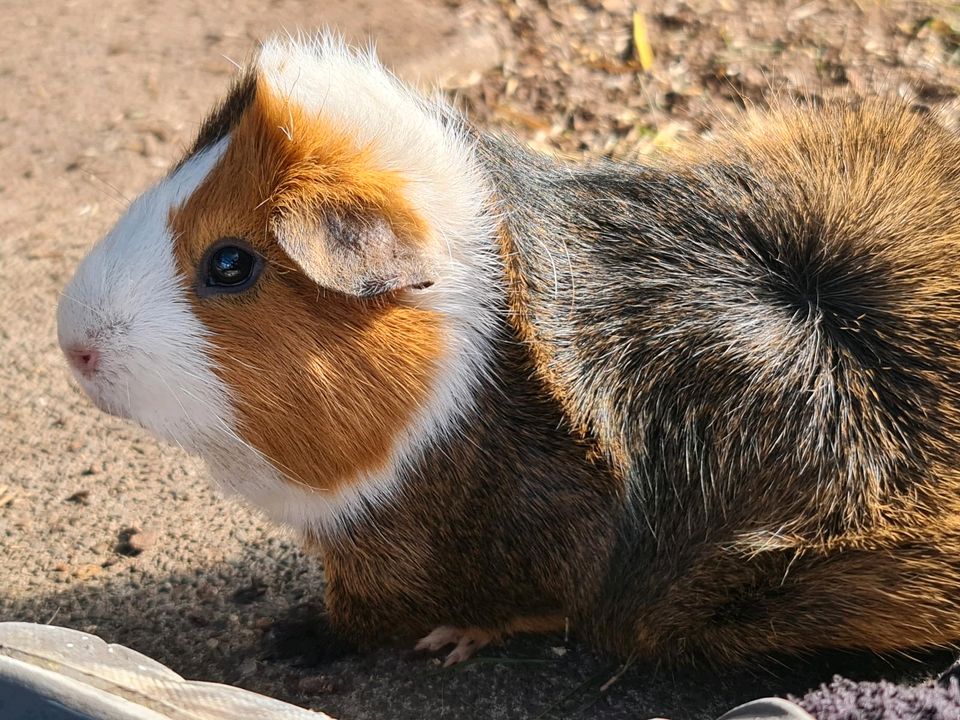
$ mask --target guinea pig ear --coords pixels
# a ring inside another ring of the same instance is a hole
[[[385,219],[375,214],[363,214],[352,211],[330,211],[320,216],[307,219],[292,217],[277,217],[273,224],[274,233],[281,247],[306,275],[321,286],[358,297],[372,297],[402,289],[423,289],[434,284],[436,269],[424,249],[400,238]]]

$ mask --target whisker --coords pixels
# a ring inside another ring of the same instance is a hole
[[[155,369],[156,374],[164,385],[166,386],[168,391],[175,399],[180,407],[184,417],[189,421],[189,416],[179,397],[175,394],[169,384],[160,372],[161,371]],[[172,437],[173,440],[182,451],[189,454],[185,447],[182,444],[177,437]],[[190,395],[189,391],[183,391],[187,394]],[[128,393],[129,391],[129,381],[128,383]]]
[[[88,177],[96,180],[115,194],[112,197],[106,193],[109,197],[121,207],[125,207],[129,205],[131,201],[119,188],[104,179],[93,172],[85,168],[80,168]],[[90,183],[92,187],[95,183]],[[99,189],[103,191],[104,187]]]
[[[68,294],[64,291],[61,290],[57,292],[61,297],[65,298],[89,310],[95,314],[101,319],[106,318],[106,314],[100,309],[83,302],[76,298]]]

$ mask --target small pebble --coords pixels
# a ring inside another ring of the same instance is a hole
[[[86,506],[90,504],[90,492],[87,490],[80,490],[67,497],[65,501],[72,503]]]
[[[102,573],[103,569],[100,565],[91,563],[78,566],[72,572],[73,577],[80,580],[87,580]]]
[[[335,684],[329,676],[323,675],[303,677],[297,684],[298,691],[304,694],[311,695],[329,694],[335,692],[336,688]]]
[[[12,505],[17,494],[17,492],[14,488],[4,485],[0,485],[0,507]]]
[[[115,550],[118,554],[134,557],[140,555],[145,551],[151,549],[157,542],[159,535],[157,531],[149,529],[142,530],[135,527],[129,527],[120,531],[117,544]]]

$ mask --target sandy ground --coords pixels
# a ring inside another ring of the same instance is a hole
[[[207,108],[225,88],[235,60],[243,60],[257,39],[272,31],[332,25],[353,39],[375,38],[385,59],[407,77],[460,88],[462,101],[481,122],[509,127],[545,150],[642,155],[685,134],[708,132],[715,112],[760,99],[770,87],[785,95],[885,88],[927,104],[950,107],[957,85],[957,27],[943,6],[911,3],[749,2],[654,2],[647,8],[657,67],[644,77],[630,60],[630,5],[619,0],[556,2],[333,0],[306,2],[94,0],[0,0],[0,359],[0,618],[52,622],[93,632],[156,657],[187,677],[233,683],[352,720],[364,718],[708,717],[735,702],[774,692],[801,692],[841,670],[863,676],[919,676],[947,661],[942,656],[909,663],[849,656],[814,659],[802,665],[767,662],[747,672],[670,673],[632,666],[605,692],[599,690],[619,669],[562,638],[518,639],[461,669],[443,671],[434,660],[389,647],[365,657],[322,662],[322,644],[303,631],[295,644],[276,642],[282,626],[307,615],[322,592],[322,569],[281,532],[210,490],[198,462],[91,407],[69,380],[56,346],[54,315],[58,294],[83,253],[113,222],[127,201],[158,177],[190,139]]]

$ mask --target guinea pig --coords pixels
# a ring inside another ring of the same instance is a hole
[[[78,268],[58,307],[58,338],[78,381],[95,403],[204,458],[216,483],[297,532],[323,557],[327,616],[335,633],[362,646],[400,635],[455,662],[512,633],[572,629],[600,652],[666,662],[738,662],[755,655],[844,647],[884,652],[960,641],[960,140],[932,119],[892,100],[866,100],[746,113],[713,140],[644,164],[604,161],[575,164],[535,154],[511,139],[478,130],[444,100],[407,88],[370,55],[323,36],[268,41],[212,113],[182,161],[137,200]]]

